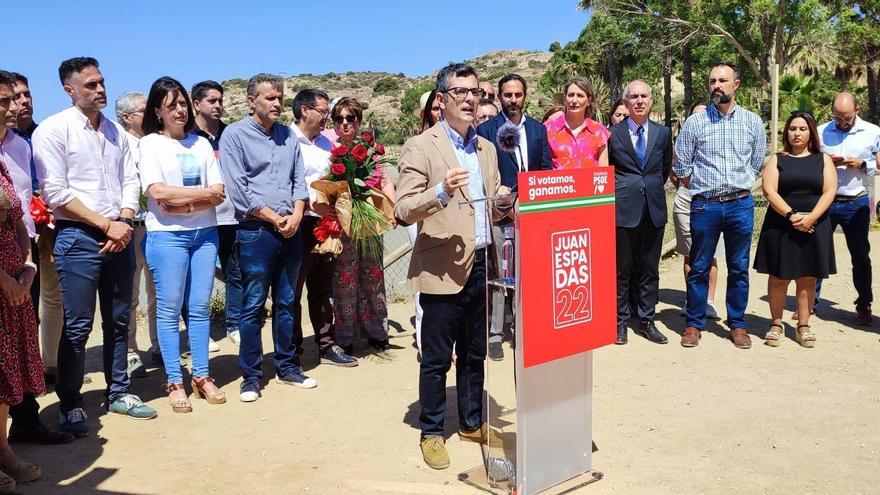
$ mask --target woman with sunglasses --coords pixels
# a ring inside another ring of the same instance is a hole
[[[337,344],[349,355],[353,355],[353,343],[355,339],[355,331],[358,326],[367,334],[369,344],[379,352],[389,349],[388,334],[388,326],[383,259],[361,248],[343,233],[343,251],[338,255],[335,267],[334,290],[335,334]],[[363,116],[363,106],[355,98],[343,97],[333,108],[330,116],[339,139],[335,146],[347,146],[359,136],[359,131]],[[395,188],[384,168],[379,168],[375,171],[379,178],[377,187],[394,202]]]
[[[764,194],[769,203],[757,246],[754,267],[758,272],[768,274],[768,299],[772,321],[765,338],[765,344],[774,347],[779,346],[784,336],[782,317],[788,286],[795,280],[798,322],[796,330],[796,341],[803,347],[814,348],[816,338],[809,325],[810,311],[814,304],[816,280],[836,273],[831,224],[827,212],[837,192],[837,173],[831,158],[821,152],[820,139],[813,116],[809,112],[797,111],[791,114],[784,128],[782,141],[784,151],[770,157],[762,173]]]
[[[585,78],[575,77],[564,86],[564,96],[563,101],[564,115],[551,120],[546,123],[548,139],[554,169],[564,169],[585,168],[608,165],[607,144],[610,134],[606,127],[590,118],[594,96],[592,85]]]
[[[192,406],[185,391],[180,359],[179,321],[183,304],[187,304],[186,322],[192,359],[192,389],[197,398],[204,397],[210,405],[226,403],[225,394],[213,382],[208,373],[208,352],[210,324],[209,300],[213,289],[213,275],[219,245],[215,207],[224,202],[225,194],[221,172],[212,147],[208,140],[192,132],[195,124],[193,108],[187,92],[179,82],[169,77],[161,77],[153,83],[147,100],[143,123],[144,136],[140,142],[140,173],[143,190],[148,199],[148,211],[145,221],[147,232],[145,254],[155,285],[157,300],[157,333],[167,376],[166,389],[172,411],[180,413],[192,412]]]

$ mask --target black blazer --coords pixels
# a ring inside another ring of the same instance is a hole
[[[497,131],[506,121],[504,114],[500,113],[477,127],[477,134],[495,144],[497,153],[501,184],[512,188],[517,182],[518,163],[514,153],[502,151],[497,145],[496,140]],[[529,171],[546,170],[552,170],[552,165],[550,151],[545,128],[541,123],[531,117],[525,116],[525,124],[528,152],[527,163]]]
[[[657,227],[667,224],[667,211],[664,185],[671,172],[673,156],[671,129],[648,120],[648,133],[646,147],[646,162],[643,172],[631,140],[629,129],[626,120],[610,128],[611,136],[608,143],[609,162],[615,169],[616,221],[618,227],[633,228],[639,225],[646,204],[652,223]]]

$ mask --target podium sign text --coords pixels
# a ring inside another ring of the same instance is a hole
[[[519,279],[522,325],[521,337],[524,351],[524,364],[527,368],[591,350],[614,342],[616,337],[616,287],[614,185],[614,170],[610,167],[520,173],[518,177],[519,205]]]

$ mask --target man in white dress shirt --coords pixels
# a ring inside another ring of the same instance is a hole
[[[71,98],[73,106],[46,119],[33,135],[35,163],[43,198],[54,211],[58,231],[54,251],[61,286],[65,320],[58,356],[58,373],[56,392],[59,398],[59,420],[61,429],[81,438],[89,433],[83,408],[82,386],[86,344],[93,325],[96,299],[100,300],[103,335],[104,374],[107,385],[108,410],[138,419],[151,419],[157,412],[129,392],[130,380],[127,371],[127,352],[132,279],[135,263],[132,241],[133,216],[138,207],[139,183],[136,169],[123,128],[101,114],[107,103],[104,81],[96,60],[88,57],[78,57],[61,62],[59,74],[64,90]]]
[[[295,123],[291,127],[297,139],[304,164],[305,183],[309,193],[309,204],[301,224],[303,239],[303,262],[301,266],[294,301],[294,341],[298,351],[302,352],[302,307],[301,300],[304,287],[308,288],[307,302],[321,363],[345,367],[358,366],[358,361],[335,343],[334,311],[332,297],[335,260],[332,255],[315,253],[311,250],[318,244],[313,231],[322,216],[335,216],[335,208],[315,204],[316,191],[310,187],[311,182],[323,178],[329,171],[332,144],[327,137],[321,134],[330,111],[328,94],[318,89],[305,89],[298,92],[292,102]]]
[[[877,169],[877,160],[880,155],[880,127],[858,118],[858,107],[852,93],[841,92],[834,99],[832,110],[833,120],[818,127],[823,151],[830,156],[837,167],[838,189],[835,200],[828,210],[833,230],[841,225],[852,260],[852,280],[858,296],[855,301],[856,313],[856,323],[860,325],[871,325],[873,321],[871,305],[873,299],[872,286],[872,273],[868,235],[870,219],[870,203],[869,192],[872,186],[872,179]],[[818,304],[822,279],[817,279],[816,299]]]

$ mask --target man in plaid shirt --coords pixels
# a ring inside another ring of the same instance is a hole
[[[720,234],[724,234],[728,273],[726,300],[730,337],[737,348],[750,348],[751,342],[745,328],[744,314],[748,298],[750,245],[754,224],[754,200],[749,193],[763,166],[767,147],[767,137],[760,117],[735,103],[735,94],[740,85],[738,69],[732,63],[720,62],[712,67],[709,77],[710,104],[706,110],[687,119],[675,146],[677,158],[673,170],[692,193],[691,218],[692,245],[690,255],[692,267],[687,279],[687,321],[681,344],[684,348],[698,346],[706,317],[709,269]]]

